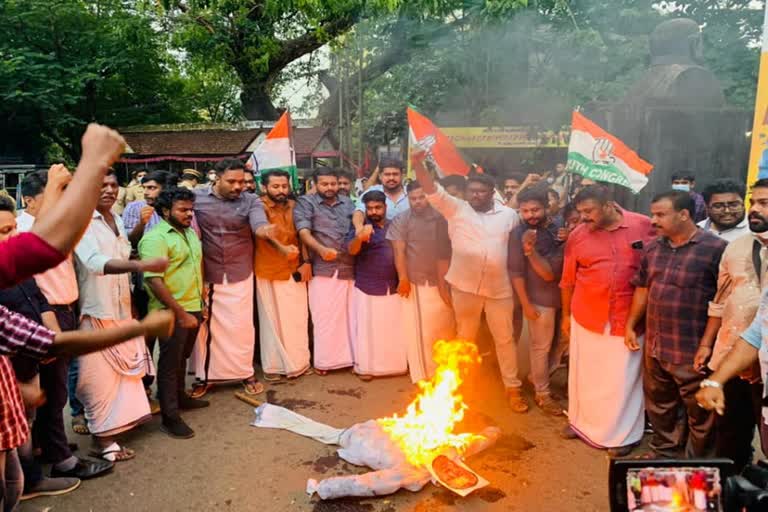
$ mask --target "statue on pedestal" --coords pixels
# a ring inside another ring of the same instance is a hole
[[[685,17],[661,22],[650,35],[650,48],[651,60],[649,69],[630,89],[621,103],[634,106],[647,105],[694,106],[715,108],[725,106],[725,100],[721,83],[710,70],[703,66],[703,44],[699,26],[692,20]]]

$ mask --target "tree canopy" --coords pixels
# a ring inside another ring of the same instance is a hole
[[[77,157],[79,137],[86,123],[93,120],[117,126],[198,121],[234,121],[242,119],[274,120],[292,92],[285,90],[291,79],[302,78],[314,92],[306,110],[318,109],[322,122],[362,135],[363,140],[347,141],[357,146],[383,143],[403,135],[405,106],[412,103],[441,123],[506,124],[512,119],[554,126],[567,122],[569,110],[588,101],[619,99],[648,66],[648,35],[663,18],[689,16],[703,27],[706,63],[722,81],[729,104],[746,109],[753,108],[762,22],[762,6],[751,0],[684,0],[669,2],[646,0],[164,0],[6,0],[0,4],[0,26],[5,36],[0,42],[0,128],[4,134],[0,154],[35,155],[53,142],[71,158]]]

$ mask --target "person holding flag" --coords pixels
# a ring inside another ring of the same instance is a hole
[[[578,192],[573,201],[582,221],[569,235],[565,247],[562,277],[560,283],[562,302],[562,332],[570,341],[569,402],[568,416],[569,424],[561,435],[567,439],[580,437],[590,445],[607,449],[611,456],[625,456],[642,437],[644,420],[642,377],[642,356],[627,349],[624,344],[624,331],[628,320],[634,287],[631,281],[639,267],[643,249],[655,236],[650,220],[645,216],[624,210],[614,202],[607,187],[602,185],[587,185]],[[636,193],[643,188],[653,167],[620,141],[578,112],[574,112],[566,169],[584,177],[584,181],[593,180],[624,186]],[[642,346],[642,332],[637,341]]]
[[[467,179],[467,201],[450,196],[443,187],[435,183],[432,177],[422,164],[414,168],[417,179],[426,194],[429,202],[447,221],[452,247],[452,252],[449,269],[444,279],[452,286],[452,301],[455,313],[458,338],[471,340],[477,337],[482,313],[485,312],[488,325],[494,340],[503,382],[507,392],[510,408],[517,413],[527,412],[529,407],[521,392],[522,383],[518,375],[517,342],[514,336],[513,323],[514,298],[512,285],[508,275],[508,244],[510,233],[519,223],[517,211],[494,202],[495,181],[485,174],[473,174]]]

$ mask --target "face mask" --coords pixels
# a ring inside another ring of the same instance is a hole
[[[678,191],[690,192],[690,185],[688,184],[672,184],[672,189]]]
[[[755,236],[766,242],[768,242],[768,231],[760,233],[753,233],[754,235]]]

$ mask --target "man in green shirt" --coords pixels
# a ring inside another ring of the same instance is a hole
[[[201,320],[203,283],[202,274],[202,246],[192,227],[195,194],[187,189],[174,187],[163,191],[156,200],[155,208],[163,220],[152,230],[144,235],[139,244],[139,253],[142,259],[159,257],[168,258],[169,264],[164,272],[144,272],[145,285],[150,295],[149,307],[151,311],[162,309],[172,310],[176,317],[174,333],[168,338],[161,340],[157,374],[158,392],[162,415],[162,430],[172,437],[189,438],[194,437],[194,432],[181,418],[179,410],[201,408],[210,405],[207,401],[190,398],[184,391],[186,362],[193,348]]]

